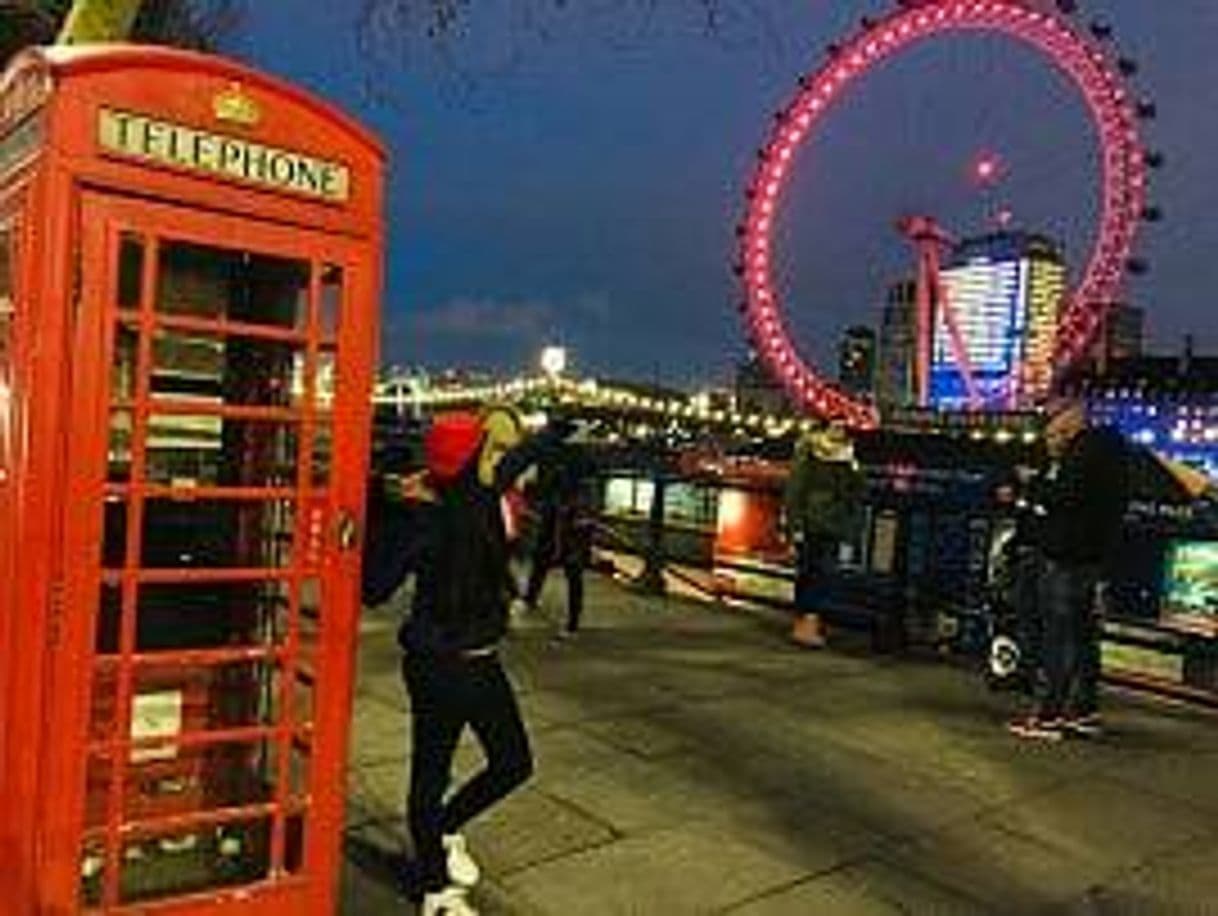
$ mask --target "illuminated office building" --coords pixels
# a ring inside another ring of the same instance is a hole
[[[1064,263],[1058,247],[1044,236],[1022,232],[1001,232],[963,241],[956,246],[942,272],[942,281],[971,374],[971,387],[958,357],[941,303],[936,303],[931,373],[931,401],[939,408],[1022,409],[1047,395],[1052,378],[1053,352],[1066,280]]]

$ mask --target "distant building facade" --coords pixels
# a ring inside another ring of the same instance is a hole
[[[876,331],[869,327],[858,325],[846,328],[839,345],[838,358],[838,381],[841,388],[854,396],[870,398],[874,394],[877,366],[878,344]]]
[[[916,400],[916,283],[912,280],[902,280],[890,285],[883,308],[879,334],[877,360],[874,388],[877,404],[883,412],[912,406]]]
[[[1111,307],[1106,317],[1105,322],[1093,345],[1091,356],[1095,364],[1102,370],[1111,362],[1134,359],[1143,355],[1146,317],[1144,309],[1126,304],[1118,304]]]
[[[1197,356],[1187,347],[1181,355],[1140,356],[1110,361],[1102,371],[1098,367],[1080,381],[1080,387],[1087,400],[1089,416],[1094,423],[1116,426],[1133,441],[1205,471],[1218,479],[1218,356]]]
[[[737,366],[735,381],[735,395],[737,410],[744,412],[757,412],[773,414],[794,413],[792,402],[782,385],[775,378],[757,353],[751,349],[748,354]]]

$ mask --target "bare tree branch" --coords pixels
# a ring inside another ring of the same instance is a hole
[[[462,96],[519,71],[548,45],[563,41],[591,40],[625,52],[643,48],[659,37],[662,29],[692,30],[728,49],[762,46],[780,56],[786,44],[763,0],[477,0],[360,0],[357,16],[358,39],[373,75],[403,69],[425,72]],[[369,91],[378,91],[371,78]]]

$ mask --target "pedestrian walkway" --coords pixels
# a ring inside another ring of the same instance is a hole
[[[594,576],[589,584],[587,628],[573,643],[553,644],[551,624],[517,630],[505,655],[533,736],[538,771],[533,782],[467,831],[486,876],[472,898],[484,914],[587,916],[954,913],[1218,913],[1218,721],[1211,715],[1127,696],[1108,696],[1112,734],[1103,740],[1050,746],[1021,744],[1003,732],[1012,698],[989,694],[974,675],[936,661],[874,658],[859,651],[804,652],[787,644],[781,620],[687,601],[647,599]],[[365,617],[351,759],[344,914],[409,914],[392,881],[393,857],[406,841],[402,816],[408,732],[391,612],[379,611]],[[481,758],[468,735],[458,755],[458,771],[470,773]],[[561,581],[545,597],[558,610]]]

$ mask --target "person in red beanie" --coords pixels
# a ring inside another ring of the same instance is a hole
[[[510,597],[507,536],[501,504],[504,493],[542,456],[557,446],[572,427],[554,422],[543,433],[522,442],[520,423],[465,413],[437,415],[424,441],[427,498],[423,502],[421,529],[412,563],[417,576],[411,613],[397,636],[404,653],[401,671],[411,700],[413,734],[408,820],[415,847],[425,916],[468,916],[475,912],[464,895],[479,879],[479,871],[459,831],[463,826],[530,778],[533,765],[529,741],[512,687],[499,660],[497,647],[507,630]],[[445,800],[455,748],[466,725],[471,726],[486,755],[486,768]]]

